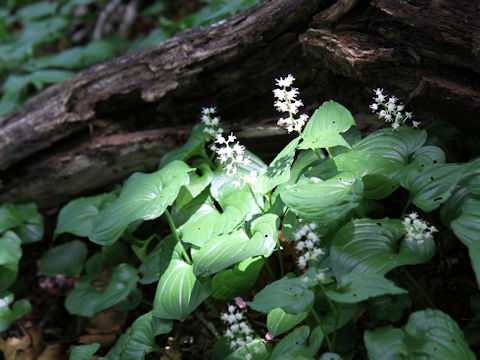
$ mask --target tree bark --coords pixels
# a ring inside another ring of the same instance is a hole
[[[224,127],[236,131],[244,145],[269,160],[289,138],[274,126],[278,116],[272,106],[274,79],[289,73],[295,74],[307,114],[329,98],[340,102],[351,110],[364,131],[382,126],[368,111],[373,88],[380,87],[402,99],[419,120],[428,121],[443,118],[463,128],[478,129],[480,104],[480,41],[479,6],[468,0],[339,0],[267,0],[246,12],[211,25],[189,30],[155,46],[96,65],[46,90],[30,100],[20,110],[0,119],[0,201],[12,201],[24,196],[32,197],[42,208],[58,205],[73,197],[94,192],[123,179],[134,171],[152,171],[163,154],[186,140],[190,129],[199,119],[202,106],[217,106],[224,121]]]

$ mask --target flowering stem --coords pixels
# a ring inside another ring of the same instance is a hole
[[[250,185],[250,184],[247,183],[247,187],[248,187],[251,194],[258,208],[261,210],[262,214],[265,214],[265,210],[263,208],[258,202],[252,189]]]
[[[431,308],[436,309],[436,307],[434,303],[426,292],[422,287],[415,279],[406,268],[402,268],[402,270],[405,275],[414,285],[419,291],[431,307]]]
[[[319,160],[322,161],[323,159],[319,153],[317,149],[312,147],[313,148],[310,148],[316,155]],[[298,131],[299,134],[304,142],[307,142],[307,140],[306,140],[302,131]]]
[[[402,211],[401,217],[402,217],[406,216],[406,212],[412,201],[412,193],[410,193],[409,196],[408,200],[404,207]]]
[[[319,325],[324,335],[325,339],[327,343],[327,346],[330,352],[333,352],[333,349],[331,341],[321,319],[320,319],[312,304],[311,308],[311,312],[315,319]]]
[[[165,216],[169,225],[170,229],[174,236],[177,241],[181,246],[182,253],[185,261],[190,265],[192,264],[192,261],[190,257],[186,251],[179,237],[173,220],[168,209],[164,212]]]

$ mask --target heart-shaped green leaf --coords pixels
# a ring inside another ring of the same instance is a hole
[[[452,221],[451,220],[451,225],[452,229],[457,237],[463,242],[467,247],[476,242],[480,242],[480,199],[470,198],[466,200],[464,205],[461,211],[461,215]]]
[[[357,303],[365,300],[369,298],[388,294],[393,295],[397,295],[407,293],[407,291],[398,287],[391,281],[383,277],[383,275],[374,273],[367,273],[359,274],[351,273],[341,277],[340,286],[337,290],[334,285],[329,286],[326,291],[326,295],[331,299],[339,303]]]
[[[342,135],[335,130],[324,130],[317,134],[315,138],[311,140],[306,138],[297,148],[303,150],[307,149],[324,148],[328,148],[338,146],[342,146],[350,148],[349,143],[344,139]]]
[[[307,183],[301,183],[288,187],[281,193],[281,197],[285,204],[289,206],[292,211],[305,220],[315,220],[319,226],[327,227],[331,226],[346,216],[349,211],[357,207],[362,199],[363,191],[363,185],[362,181],[355,178],[352,174],[347,173],[343,173],[335,177],[326,181],[322,181],[318,179],[313,179]]]
[[[304,129],[304,135],[306,139],[312,142],[325,131],[333,131],[338,134],[345,132],[353,125],[355,125],[354,119],[349,110],[337,102],[331,101],[327,101],[322,104],[314,113]]]
[[[24,299],[19,300],[13,303],[14,297],[13,293],[8,292],[4,291],[0,293],[0,332],[7,330],[14,321],[20,318],[26,314],[31,311],[31,305],[28,300]],[[10,304],[14,304],[10,310]]]
[[[183,320],[201,304],[211,294],[211,283],[210,278],[197,278],[193,271],[193,266],[186,263],[179,259],[173,259],[167,269],[159,280],[154,300],[153,311],[154,316],[165,319],[170,319]]]
[[[212,278],[212,296],[218,299],[227,300],[246,293],[255,283],[263,265],[262,259],[258,257],[252,257],[238,263],[231,269],[226,269],[219,272]]]
[[[475,355],[469,348],[462,331],[454,320],[446,314],[438,310],[427,309],[427,310],[415,312],[411,315],[404,329],[400,329],[389,327],[376,329],[372,331],[367,330],[364,335],[364,339],[368,354],[369,359],[374,360],[386,359],[407,358],[450,359],[456,359],[475,360]]]
[[[22,243],[31,243],[39,241],[43,238],[43,233],[44,229],[42,216],[38,211],[36,205],[32,202],[30,203],[17,205],[8,203],[1,206],[0,209],[0,234],[8,230],[14,231],[22,241]]]
[[[172,205],[182,187],[190,182],[188,173],[192,170],[188,165],[181,161],[173,161],[160,170],[150,174],[140,173],[134,173],[126,182],[119,197],[97,216],[93,230],[89,235],[89,239],[94,242],[101,245],[108,245],[114,243],[122,234],[128,225],[132,222],[139,219],[150,220],[157,218],[162,215],[168,206]]]
[[[291,314],[298,314],[306,310],[310,305],[314,299],[314,295],[313,291],[309,290],[303,281],[299,278],[289,278],[285,277],[268,285],[255,295],[253,301],[247,304],[253,309],[264,313],[268,313],[273,309],[278,307]]]
[[[383,157],[404,163],[407,163],[408,157],[422,146],[425,142],[427,135],[426,130],[417,130],[404,126],[396,131],[391,129],[383,129],[375,132],[369,135],[354,145],[352,150],[363,151],[371,151]]]
[[[297,137],[288,144],[275,158],[270,164],[268,168],[259,176],[260,186],[262,194],[266,194],[278,185],[283,183],[289,180],[290,176],[290,169],[292,165],[294,158],[297,146],[300,140],[300,137]]]
[[[56,228],[54,233],[54,237],[66,232],[83,237],[88,237],[94,225],[95,217],[105,208],[117,198],[113,193],[109,193],[90,197],[82,197],[71,201],[62,208],[59,213]]]
[[[308,345],[307,341],[310,333],[310,328],[305,325],[296,329],[286,336],[277,344],[272,353],[270,360],[284,360],[301,358],[309,352],[307,346]]]
[[[412,202],[422,210],[428,212],[435,210],[437,208],[449,198],[456,185],[460,180],[466,168],[465,164],[442,164],[440,165],[432,165],[422,171],[411,168],[405,169],[400,177],[400,181],[401,185],[411,192]]]
[[[120,302],[127,297],[135,287],[138,280],[137,270],[128,264],[121,264],[115,269],[109,282],[105,290],[98,290],[89,283],[94,279],[90,276],[85,276],[76,280],[74,289],[67,297],[65,301],[65,307],[70,313],[89,317],[102,310],[110,307]]]
[[[141,360],[145,359],[145,355],[158,349],[158,345],[155,341],[155,337],[161,334],[169,333],[172,329],[173,324],[171,320],[166,320],[158,318],[152,316],[152,312],[149,312],[136,319],[123,335],[119,338],[113,349],[109,352],[108,359],[111,360]]]
[[[286,312],[280,308],[274,308],[268,312],[267,319],[267,329],[271,336],[275,337],[290,330],[300,323],[305,319],[308,314],[308,311],[301,312],[297,314],[290,314]]]
[[[87,254],[87,247],[83,242],[76,240],[74,241],[51,248],[42,256],[40,264],[40,271],[47,276],[63,275],[70,276],[74,276],[80,274],[82,271]]]
[[[435,251],[435,242],[430,238],[420,245],[415,242],[402,241],[399,245],[399,240],[404,234],[405,230],[400,220],[394,219],[355,219],[340,228],[332,241],[330,256],[331,267],[338,281],[348,273],[376,273],[383,275],[395,268],[403,265],[423,263],[431,259]]]
[[[215,273],[245,259],[256,256],[270,256],[278,242],[277,230],[279,221],[277,216],[273,214],[267,214],[255,219],[252,223],[252,236],[249,238],[242,230],[229,234],[222,235],[213,239],[207,243],[199,250],[193,254],[195,274],[205,276]]]
[[[480,157],[470,161],[467,165],[466,171],[463,175],[462,179],[459,184],[467,188],[471,194],[480,195]]]

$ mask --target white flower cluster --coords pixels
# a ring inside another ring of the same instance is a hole
[[[229,178],[234,175],[238,176],[238,180],[232,182],[235,187],[240,187],[242,183],[253,184],[258,180],[256,171],[252,171],[247,175],[240,175],[238,167],[241,164],[248,166],[251,162],[250,157],[244,155],[245,147],[237,141],[235,144],[236,137],[232,133],[226,138],[221,135],[223,134],[217,134],[215,142],[217,144],[226,146],[218,148],[217,146],[216,150],[220,163],[225,165],[224,170],[226,170],[226,174]]]
[[[396,130],[409,119],[412,119],[413,116],[411,112],[401,113],[404,109],[404,104],[397,104],[398,98],[394,97],[396,96],[389,97],[388,101],[386,101],[387,96],[383,94],[383,89],[378,88],[374,90],[376,96],[372,98],[376,101],[369,106],[373,113],[377,113],[378,117],[388,123],[392,123],[392,128]],[[421,123],[414,120],[412,120],[412,124],[413,128],[418,128]]]
[[[423,245],[424,241],[429,239],[433,239],[433,233],[439,231],[433,226],[428,226],[427,222],[418,218],[418,214],[416,212],[412,212],[411,214],[404,218],[403,223],[405,230],[406,235],[405,239],[408,241],[416,241],[418,245]]]
[[[297,264],[299,268],[304,269],[307,267],[308,261],[313,260],[318,260],[321,256],[325,254],[324,250],[318,246],[321,240],[317,234],[313,231],[317,228],[317,223],[312,223],[303,225],[300,229],[293,234],[296,242],[295,249],[303,254],[297,258]]]
[[[220,117],[216,116],[212,116],[216,113],[216,107],[206,107],[202,109],[201,121],[205,126],[204,132],[208,133],[212,139],[215,139],[217,136],[222,134],[224,130],[220,126]],[[211,149],[215,152],[216,148],[214,144]]]
[[[295,131],[300,132],[308,119],[308,115],[302,114],[296,119],[292,116],[297,114],[300,107],[303,106],[303,102],[295,97],[299,94],[298,89],[291,86],[295,78],[290,74],[285,78],[276,79],[276,84],[281,88],[274,89],[273,92],[276,99],[277,99],[274,104],[278,111],[288,113],[288,118],[280,118],[277,123],[280,126],[285,128],[290,133],[295,130]]]
[[[254,332],[251,328],[246,319],[243,311],[239,310],[233,305],[228,305],[228,313],[222,313],[221,318],[227,326],[224,336],[230,340],[230,347],[233,349],[239,348],[248,344],[254,340]]]

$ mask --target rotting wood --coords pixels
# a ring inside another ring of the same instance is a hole
[[[373,121],[368,111],[372,88],[380,87],[406,101],[409,108],[422,120],[442,118],[465,128],[478,128],[480,103],[480,10],[476,2],[447,0],[343,0],[339,1],[305,0],[269,0],[235,17],[204,27],[188,30],[158,45],[93,66],[59,84],[50,87],[26,103],[24,107],[0,120],[0,201],[12,201],[22,196],[31,196],[42,208],[56,205],[81,194],[91,193],[105,186],[120,181],[133,171],[154,169],[162,154],[186,140],[189,130],[197,121],[201,106],[217,106],[227,127],[244,134],[241,139],[252,150],[268,157],[268,152],[281,148],[288,138],[277,131],[269,132],[276,119],[271,93],[274,78],[292,73],[299,79],[296,83],[309,113],[325,100],[332,99],[346,105],[365,129]]]

